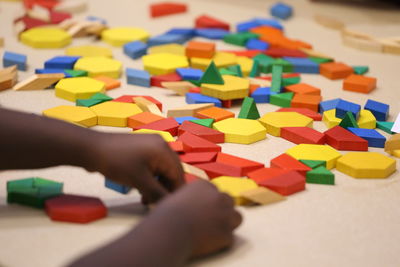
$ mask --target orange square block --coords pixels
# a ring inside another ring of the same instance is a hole
[[[99,81],[101,81],[105,83],[105,86],[106,90],[110,90],[112,89],[119,88],[121,86],[121,82],[115,79],[105,76],[99,76],[97,77],[93,78]]]
[[[346,78],[352,74],[354,73],[354,72],[353,68],[343,63],[337,62],[330,62],[328,63],[324,63],[320,65],[320,74],[331,80],[342,79]]]
[[[354,74],[347,77],[344,81],[343,86],[343,90],[344,90],[363,93],[369,93],[376,88],[377,83],[377,79],[373,77],[368,77],[360,75],[356,75]]]
[[[192,42],[189,42],[186,48],[186,56],[190,58],[192,57],[203,58],[211,58],[214,56],[215,50],[215,45],[214,43],[204,42],[194,41],[190,41]]]
[[[296,94],[316,95],[320,95],[321,94],[321,90],[318,88],[312,86],[305,83],[298,83],[300,84],[289,85],[291,86],[286,86],[285,88],[287,92],[292,92]]]
[[[235,116],[235,114],[234,113],[224,109],[216,107],[212,107],[210,108],[198,111],[195,115],[197,117],[201,119],[206,119],[211,118],[215,120],[216,121],[220,121],[229,118],[234,118]]]
[[[319,105],[322,100],[322,97],[318,95],[312,95],[296,94],[293,98],[291,103],[291,107],[296,108],[307,108],[315,112],[318,112]]]
[[[163,117],[149,112],[143,112],[132,116],[128,118],[128,127],[132,128],[136,128],[141,126],[144,125],[152,123],[166,118]]]

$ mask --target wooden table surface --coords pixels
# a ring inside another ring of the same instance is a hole
[[[290,196],[286,201],[264,207],[240,208],[244,216],[244,222],[237,232],[237,241],[233,250],[192,264],[192,266],[227,266],[231,267],[256,266],[290,266],[303,267],[322,266],[326,267],[349,266],[355,267],[400,266],[400,176],[398,172],[385,180],[370,180],[354,179],[336,171],[336,186],[308,185],[306,191]],[[62,266],[81,254],[115,238],[130,229],[143,218],[144,210],[138,203],[140,199],[136,191],[124,196],[105,188],[103,177],[98,174],[90,174],[79,168],[57,167],[40,170],[0,172],[0,265],[15,267],[34,266],[47,267]],[[319,75],[302,75],[304,81],[322,89],[324,100],[340,97],[363,105],[369,97],[391,105],[391,120],[399,113],[400,87],[399,76],[400,56],[364,52],[345,47],[341,43],[339,33],[322,27],[314,22],[313,14],[324,14],[342,19],[350,28],[368,33],[379,37],[400,36],[400,14],[398,10],[384,10],[353,6],[314,3],[304,0],[287,1],[295,7],[295,17],[284,23],[288,37],[301,39],[313,44],[315,48],[351,65],[370,65],[370,75],[378,78],[378,88],[369,95],[341,91],[341,81],[331,81]],[[148,30],[155,36],[173,27],[192,27],[196,16],[206,13],[230,22],[232,26],[239,22],[256,17],[269,17],[268,8],[274,1],[202,0],[186,1],[191,9],[188,13],[156,19],[148,18],[148,4],[153,1],[104,0],[91,0],[88,12],[77,16],[95,15],[106,18],[110,26],[139,26]],[[52,222],[42,211],[16,205],[7,206],[6,201],[6,180],[37,176],[65,182],[65,192],[101,197],[109,208],[109,218],[86,225],[80,225]],[[18,42],[12,32],[12,21],[21,11],[20,3],[0,1],[0,35],[6,38],[5,50],[28,54],[29,70],[19,75],[23,78],[31,75],[35,68],[40,68],[45,60],[57,55],[63,54],[63,50],[35,50]],[[19,92],[10,91],[0,92],[0,105],[11,108],[40,114],[42,110],[59,105],[73,103],[54,97],[54,90]],[[265,163],[294,145],[284,140],[269,136],[268,139],[252,145],[222,144],[223,151]],[[183,105],[185,98],[171,95],[167,90],[155,88],[150,89],[127,85],[124,77],[122,88],[110,91],[108,95],[115,97],[125,94],[149,94],[163,102],[165,110]],[[115,58],[122,61],[125,67],[142,67],[141,60],[134,61],[125,56],[120,48],[112,48]],[[276,110],[276,106],[259,104],[261,114]],[[96,130],[130,132],[128,128],[97,127]],[[73,45],[93,43],[93,39],[74,40]],[[235,48],[218,41],[217,49]],[[315,129],[322,130],[327,129],[322,122],[316,122]],[[26,125],[26,134],[29,139],[29,125]],[[233,111],[237,113],[240,107],[233,107]]]

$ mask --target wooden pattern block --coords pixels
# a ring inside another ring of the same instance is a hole
[[[248,173],[258,169],[264,167],[264,164],[254,161],[248,160],[243,158],[228,154],[219,152],[216,159],[216,162],[231,166],[236,168],[239,169],[240,176],[247,176]]]
[[[161,82],[161,86],[164,88],[169,89],[173,91],[177,94],[181,96],[185,96],[186,94],[187,93],[191,91],[189,90],[195,87],[191,82],[185,81],[173,81],[171,82]]]
[[[178,136],[182,135],[183,133],[188,132],[192,134],[207,140],[214,143],[224,143],[225,141],[225,134],[221,132],[189,121],[185,121],[179,126],[178,131]]]
[[[245,97],[245,98],[243,101],[241,109],[239,113],[238,118],[247,119],[251,119],[256,120],[260,118],[260,115],[255,102],[253,98],[249,97]]]
[[[305,177],[307,172],[311,170],[311,168],[297,160],[290,156],[286,154],[281,154],[281,155],[271,160],[270,163],[271,168],[277,168],[296,171]]]
[[[221,176],[231,176],[240,177],[241,171],[241,169],[236,167],[236,166],[226,164],[218,162],[210,162],[206,163],[196,164],[195,166],[205,171],[210,179],[212,179]]]
[[[132,116],[142,112],[142,110],[135,104],[119,102],[109,101],[90,107],[90,108],[98,117],[98,124],[104,126],[123,127],[127,127],[128,118]]]
[[[65,99],[74,102],[79,99],[87,99],[91,98],[94,94],[99,93],[105,93],[105,85],[104,83],[88,77],[77,77],[75,78],[62,79],[55,85],[55,94],[57,97]]]
[[[287,154],[298,160],[317,160],[326,161],[326,165],[327,169],[333,169],[336,165],[337,160],[342,156],[339,152],[330,146],[324,145],[305,144],[301,144],[287,150],[286,153]]]
[[[286,200],[286,197],[283,196],[273,191],[263,187],[258,187],[258,188],[246,191],[241,193],[241,197],[250,202],[256,204],[262,205],[266,205]]]
[[[309,127],[285,127],[281,129],[281,137],[287,140],[296,144],[325,144],[325,135],[322,133]]]
[[[318,112],[319,108],[319,105],[322,100],[322,97],[318,95],[297,94],[296,94],[293,98],[291,102],[291,107],[298,108],[307,108],[315,112]]]
[[[185,150],[183,142],[179,141],[175,141],[171,142],[168,142],[169,145],[172,150],[179,154],[181,154],[185,152]]]
[[[259,121],[246,119],[233,118],[229,118],[215,123],[213,124],[213,128],[225,134],[225,142],[232,143],[247,144],[251,144],[265,139],[267,131]]]
[[[13,90],[17,91],[28,90],[42,90],[47,88],[53,85],[65,77],[65,75],[60,73],[61,74],[35,74],[32,76],[16,84],[13,88]]]
[[[327,128],[331,128],[337,126],[341,123],[342,119],[340,119],[335,116],[336,112],[336,110],[334,109],[326,111],[323,114],[323,121],[327,127]]]
[[[98,76],[93,78],[95,79],[104,83],[105,83],[105,88],[106,90],[110,90],[118,88],[121,86],[121,82],[117,80],[107,76]]]
[[[135,97],[142,97],[150,101],[156,105],[160,109],[158,110],[162,111],[162,103],[156,99],[150,96],[142,95],[124,95],[114,99],[113,101],[117,102],[134,103],[135,103],[134,100]]]
[[[59,28],[53,27],[36,27],[23,32],[20,36],[21,42],[26,45],[35,48],[61,48],[66,46],[70,44],[72,40],[71,35],[64,30]]]
[[[286,86],[285,89],[286,91],[295,93],[296,94],[316,95],[321,95],[321,91],[320,89],[305,83],[299,83],[294,85]]]
[[[186,51],[186,56],[190,58],[192,57],[201,58],[211,58],[214,56],[216,44],[214,43],[206,42],[192,41],[187,44]]]
[[[386,152],[391,151],[399,150],[400,148],[400,134],[396,134],[392,136],[385,142],[385,144],[384,148]]]
[[[151,86],[162,87],[163,87],[162,84],[164,82],[175,82],[182,81],[182,78],[176,73],[169,73],[171,74],[160,75],[156,75],[151,77]]]
[[[173,136],[177,136],[179,124],[178,123],[175,119],[171,118],[167,118],[153,122],[149,124],[142,125],[134,128],[135,130],[144,129],[156,130],[160,131],[164,131],[168,132]]]
[[[143,97],[135,97],[134,96],[133,101],[142,111],[150,112],[156,115],[161,116],[162,116],[162,114],[160,110],[157,106],[157,105],[147,99]]]
[[[324,167],[320,166],[308,172],[307,173],[306,179],[306,183],[320,184],[329,185],[334,185],[335,183],[335,175]]]
[[[338,160],[337,165],[337,170],[350,176],[356,178],[386,178],[396,171],[396,161],[393,159],[382,154],[374,152],[350,152]]]
[[[349,112],[346,112],[346,114],[344,118],[342,120],[339,125],[340,126],[346,129],[350,127],[354,128],[358,128],[359,127],[355,118],[354,117],[353,113]]]
[[[207,109],[214,106],[214,104],[212,103],[202,103],[200,104],[192,104],[186,105],[182,107],[172,109],[168,110],[167,115],[167,117],[176,117],[193,116],[199,111],[204,110],[202,109]]]
[[[374,129],[351,128],[350,128],[347,129],[352,132],[354,134],[368,141],[368,145],[369,147],[373,147],[384,148],[386,140],[386,138]]]
[[[17,67],[18,66],[14,65],[13,66],[5,68],[0,70],[0,91],[6,90],[11,88],[17,83],[18,75]]]
[[[204,28],[219,29],[223,29],[227,31],[231,30],[230,29],[230,25],[227,23],[213,17],[211,17],[207,15],[201,15],[195,19],[195,27],[198,28]]]
[[[286,92],[288,93],[284,93],[272,94],[270,97],[270,104],[276,105],[282,107],[290,107],[291,105],[292,100],[294,96],[294,93],[290,92]]]
[[[151,54],[166,53],[172,54],[180,56],[185,56],[185,52],[186,48],[183,45],[175,43],[171,43],[167,44],[157,45],[149,47],[148,46],[147,54]]]
[[[326,167],[326,161],[316,160],[300,160],[300,162],[309,167],[313,169],[315,169],[321,166]]]
[[[105,181],[105,187],[109,188],[109,189],[113,190],[122,194],[128,194],[130,191],[131,189],[132,188],[124,185],[122,185],[111,180],[106,178]]]
[[[328,62],[330,63],[325,63],[320,65],[320,74],[324,76],[329,79],[334,80],[347,78],[349,76],[354,73],[354,69],[349,66],[343,63],[339,62]]]
[[[334,148],[338,150],[357,151],[368,151],[368,141],[356,135],[342,127],[336,126],[325,132],[326,139],[326,143]]]
[[[147,31],[141,28],[133,27],[114,27],[116,28],[112,28],[104,30],[101,34],[101,36],[102,40],[108,43],[113,46],[120,47],[126,44],[127,43],[135,41],[140,41],[144,42],[147,41],[150,35]]]
[[[377,122],[376,127],[389,134],[394,134],[391,129],[393,128],[394,124],[394,122],[389,122],[384,121],[380,122]]]
[[[160,2],[162,3],[158,3],[152,4],[150,6],[150,16],[153,18],[175,14],[187,12],[187,4],[168,2]]]
[[[218,107],[222,107],[222,102],[221,100],[217,98],[204,95],[200,93],[188,93],[185,95],[185,99],[186,103],[191,104],[196,104],[211,103]]]
[[[363,93],[369,93],[376,88],[377,80],[376,78],[372,77],[365,77],[367,76],[353,74],[349,76],[344,80],[343,85],[343,90],[356,92]]]
[[[212,142],[192,134],[188,132],[184,133],[178,137],[177,141],[179,141],[183,142],[185,149],[186,152],[219,152],[221,151],[221,147]]]
[[[164,119],[164,117],[160,116],[150,112],[144,112],[128,117],[128,119],[127,126],[131,128],[135,128],[140,126],[148,124]]]
[[[42,111],[43,115],[49,117],[62,120],[69,122],[87,127],[91,127],[97,125],[97,115],[93,112],[87,107],[71,106],[58,106]]]
[[[217,156],[217,152],[194,152],[190,153],[186,153],[179,156],[181,161],[186,163],[189,164],[198,164],[211,162],[215,161],[215,160]]]
[[[371,111],[367,110],[361,110],[360,113],[360,115],[357,121],[357,124],[359,128],[370,129],[375,129],[376,127],[377,121],[375,117]]]
[[[157,134],[161,136],[164,140],[166,142],[174,142],[175,140],[173,136],[172,136],[170,132],[166,131],[150,129],[140,129],[132,132],[132,134]]]
[[[186,174],[190,174],[207,181],[209,180],[209,178],[205,171],[192,165],[188,164],[184,162],[181,163],[183,169]]]
[[[220,192],[226,193],[232,197],[235,203],[235,205],[245,205],[249,203],[246,199],[241,196],[242,193],[250,190],[258,188],[257,184],[253,181],[249,179],[243,179],[238,177],[226,176],[221,176],[219,177],[214,179],[210,182],[212,183],[217,187]]]
[[[342,119],[344,118],[347,112],[349,112],[353,113],[354,118],[358,119],[361,110],[361,106],[355,103],[347,101],[340,99],[338,103],[337,103],[335,116]]]
[[[81,224],[92,222],[98,220],[107,216],[107,208],[100,199],[92,197],[65,194],[58,197],[53,198],[46,201],[45,205],[47,214],[52,220],[57,221],[76,223],[83,223]]]
[[[113,57],[111,49],[105,47],[93,45],[83,45],[81,46],[76,46],[70,47],[65,50],[65,54],[69,56],[92,57],[107,57],[111,58]]]
[[[9,51],[5,51],[3,55],[2,61],[3,63],[3,67],[7,68],[16,65],[18,70],[22,71],[26,71],[27,69],[27,56],[23,54],[11,52]]]
[[[164,53],[160,53],[158,54],[153,54],[147,55],[142,57],[144,68],[147,71],[152,75],[161,75],[170,74],[175,72],[177,68],[187,68],[189,65],[188,61],[186,57],[172,54]]]
[[[321,121],[322,119],[322,115],[309,109],[305,108],[295,108],[291,107],[293,108],[281,108],[276,111],[277,112],[296,112],[303,115],[311,118],[315,121]]]
[[[229,75],[222,75],[224,83],[225,84],[221,84],[201,83],[201,93],[204,95],[214,97],[223,100],[241,99],[249,95],[249,91],[250,83],[248,79]]]
[[[75,63],[74,68],[76,70],[83,70],[88,72],[89,77],[106,76],[112,78],[117,79],[121,76],[122,70],[122,62],[106,57],[82,57]]]
[[[210,128],[212,128],[213,124],[215,120],[213,119],[195,119],[197,120],[193,120],[189,121],[192,122],[196,124],[197,124]]]
[[[230,118],[234,118],[235,116],[235,114],[234,113],[224,109],[217,107],[210,107],[212,108],[203,109],[195,113],[194,116],[201,119],[214,119],[216,122]]]
[[[371,111],[375,117],[377,121],[386,121],[389,115],[389,112],[390,106],[384,103],[383,103],[369,99],[365,105],[363,109]]]
[[[313,123],[312,119],[296,112],[271,112],[266,114],[258,120],[264,125],[267,130],[267,133],[278,137],[281,135],[281,129],[285,127],[312,127]]]

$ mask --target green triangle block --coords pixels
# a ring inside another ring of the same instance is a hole
[[[237,75],[234,76],[243,77],[242,70],[241,71],[241,66],[239,65],[232,65],[234,66],[230,66],[229,65],[228,70],[233,72]]]
[[[253,98],[249,97],[245,97],[239,114],[238,117],[238,118],[247,119],[251,119],[256,120],[260,118],[260,115],[256,104]]]
[[[251,70],[249,74],[249,77],[256,77],[260,75],[260,65],[259,61],[255,60],[253,60],[253,65]]]
[[[393,128],[394,122],[378,121],[377,124],[376,123],[378,129],[380,129],[389,134],[393,134],[395,133],[390,130]]]
[[[272,78],[271,91],[274,92],[281,92],[282,84],[282,78],[283,66],[281,65],[273,65],[272,70]]]
[[[294,93],[292,92],[286,92],[288,93],[283,93],[271,95],[270,98],[270,104],[276,105],[282,107],[289,107],[291,106],[291,102],[294,95]]]
[[[320,167],[320,166],[325,167],[326,167],[326,161],[312,160],[300,160],[300,162],[313,169]]]
[[[369,71],[369,67],[367,66],[354,66],[353,69],[355,74],[361,75],[365,74]]]
[[[224,81],[221,75],[218,70],[218,69],[213,61],[212,60],[210,64],[207,68],[205,72],[201,78],[199,82],[202,83],[212,84],[216,84],[223,85],[224,83]]]
[[[76,106],[89,107],[105,102],[107,102],[103,100],[91,99],[77,99],[76,102]]]
[[[340,126],[346,129],[350,127],[353,128],[359,128],[356,120],[351,112],[347,112],[345,116],[342,120],[339,125]]]
[[[66,70],[64,71],[73,77],[83,77],[88,76],[88,72],[83,70]]]
[[[278,58],[274,60],[273,65],[282,65],[283,67],[283,72],[288,73],[294,72],[293,71],[293,65],[289,62],[281,58]]]
[[[248,32],[240,32],[238,33],[234,33],[225,35],[223,40],[226,43],[232,44],[240,46],[245,46],[248,40],[251,39],[258,38],[259,36],[259,35],[254,33]]]
[[[271,73],[272,71],[272,64],[274,61],[275,60],[271,57],[261,53],[252,58],[254,59],[253,60],[258,62],[259,64],[259,69],[261,73]]]
[[[201,82],[197,80],[186,80],[189,82],[198,87],[200,87],[201,86]]]
[[[325,167],[320,166],[306,173],[306,182],[309,183],[317,184],[334,185],[335,183],[335,177],[333,173],[325,168]]]
[[[97,93],[93,95],[90,99],[99,100],[108,101],[113,100],[113,98],[106,95],[102,93]]]
[[[299,77],[283,78],[282,81],[282,86],[285,87],[291,85],[297,84],[301,82],[301,78],[299,75]]]
[[[238,76],[238,74],[225,68],[221,68],[219,71],[221,75],[227,75]]]
[[[189,121],[206,127],[211,128],[212,128],[213,122],[214,124],[214,119],[199,119],[195,120],[193,120]]]
[[[7,192],[17,191],[20,189],[28,188],[32,188],[34,184],[34,178],[25,178],[27,179],[12,180],[7,182]]]
[[[318,64],[328,63],[329,62],[333,62],[333,59],[324,58],[316,57],[309,57],[310,60]]]

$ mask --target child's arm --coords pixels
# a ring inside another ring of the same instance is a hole
[[[18,112],[0,108],[0,170],[13,169],[26,169],[41,168],[62,165],[69,165],[82,167],[90,171],[99,171],[108,178],[125,185],[136,187],[147,201],[154,202],[166,195],[168,191],[173,191],[183,184],[183,172],[178,157],[158,135],[138,135],[101,133],[60,121],[40,116]],[[153,177],[159,177],[158,181]]]

